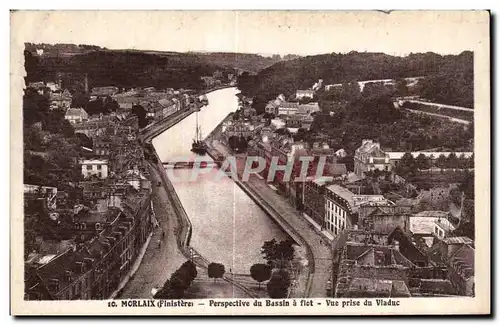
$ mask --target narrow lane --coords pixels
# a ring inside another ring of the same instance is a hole
[[[150,166],[149,171],[151,176],[152,186],[152,199],[156,217],[160,224],[159,228],[154,229],[154,234],[152,238],[143,260],[137,272],[124,289],[120,297],[121,299],[128,298],[146,298],[151,297],[151,290],[156,287],[160,287],[181,264],[187,260],[178,248],[175,233],[178,229],[179,223],[164,187],[155,186],[161,179],[158,170]],[[162,238],[163,230],[166,237]],[[158,242],[162,245],[158,248]]]

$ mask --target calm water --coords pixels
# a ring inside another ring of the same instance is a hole
[[[224,175],[219,181],[215,179],[216,169],[209,174],[201,174],[195,181],[191,181],[191,170],[184,170],[178,169],[172,172],[182,181],[172,182],[193,226],[191,245],[205,257],[211,261],[223,263],[227,271],[231,268],[233,272],[248,274],[252,264],[264,261],[260,254],[260,249],[264,241],[274,238],[281,240],[285,239],[286,235],[232,180]],[[196,114],[192,115],[154,139],[153,143],[162,161],[168,161],[181,156],[194,158],[190,150],[192,140],[195,136]],[[236,110],[238,106],[236,94],[236,88],[221,89],[208,94],[209,105],[203,108],[198,114],[198,120],[203,134],[207,135],[231,112]],[[208,157],[199,157],[196,159],[212,160]]]

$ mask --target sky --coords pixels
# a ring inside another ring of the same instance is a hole
[[[456,54],[466,50],[475,50],[488,31],[488,14],[484,12],[464,11],[394,11],[389,14],[372,11],[186,11],[21,11],[11,14],[12,42],[55,43],[70,43],[98,45],[111,49],[134,49],[184,52],[189,51],[235,52],[270,54],[287,54],[310,55],[335,52],[346,53],[352,51],[382,52],[395,55],[432,51],[441,54]]]

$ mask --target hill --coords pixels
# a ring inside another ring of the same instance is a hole
[[[203,87],[201,76],[211,75],[218,70],[229,70],[208,62],[192,55],[180,53],[159,54],[153,53],[146,53],[139,51],[101,50],[103,49],[82,54],[76,54],[69,56],[38,56],[29,51],[25,51],[25,66],[27,73],[26,82],[37,81],[55,81],[61,77],[65,88],[76,89],[83,89],[85,75],[89,76],[89,87],[104,86],[131,87],[150,86],[160,88],[180,88],[199,89]]]
[[[286,97],[292,94],[298,89],[308,89],[319,79],[323,79],[324,84],[333,84],[353,81],[402,78],[406,77],[427,76],[422,86],[422,96],[426,98],[444,103],[469,107],[473,107],[473,52],[465,51],[458,55],[441,55],[430,52],[426,53],[411,54],[405,57],[393,56],[382,53],[365,53],[351,52],[347,54],[328,54],[309,56],[291,60],[279,62],[261,71],[255,76],[244,75],[238,82],[238,86],[244,95],[251,96],[261,95],[271,99],[282,92]]]
[[[271,57],[267,57],[256,54],[242,53],[231,53],[218,52],[214,53],[195,53],[199,58],[220,66],[228,68],[228,67],[246,71],[256,73],[276,63],[281,61],[283,59],[278,55],[274,55]]]
[[[255,73],[282,60],[278,54],[268,58],[257,54],[239,53],[211,53],[189,52],[185,53],[147,50],[112,50],[90,45],[60,44],[38,44],[26,43],[25,50],[27,81],[55,81],[62,77],[65,88],[79,89],[83,87],[85,74],[89,76],[90,87],[111,85],[122,87],[151,86],[162,88],[168,87],[197,89],[203,87],[201,76],[211,75],[216,71],[234,72],[241,70]],[[295,56],[288,56],[285,58],[292,58]]]

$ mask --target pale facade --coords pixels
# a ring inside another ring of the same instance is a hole
[[[86,178],[92,175],[96,175],[98,177],[102,179],[104,179],[108,177],[108,161],[106,160],[84,160],[80,163],[83,169],[81,169],[83,177]]]
[[[363,177],[365,172],[372,171],[377,169],[381,171],[390,171],[392,168],[389,155],[380,148],[380,143],[369,140],[362,140],[362,145],[355,151],[354,162],[354,172],[358,177]]]
[[[66,111],[65,118],[65,119],[69,121],[72,124],[77,124],[82,122],[88,120],[88,113],[82,108],[70,108]]]

